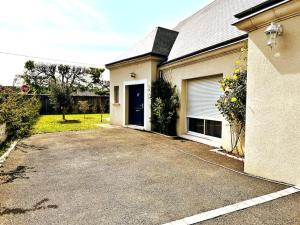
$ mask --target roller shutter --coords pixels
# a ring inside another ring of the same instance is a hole
[[[187,85],[187,117],[192,118],[199,118],[213,120],[222,121],[222,116],[219,111],[215,105],[219,97],[222,93],[220,89],[220,85],[219,82],[222,78],[222,76],[212,76],[208,77],[188,80]]]

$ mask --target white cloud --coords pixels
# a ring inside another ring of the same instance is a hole
[[[2,51],[63,60],[81,62],[102,66],[118,57],[125,48],[126,50],[146,34],[120,33],[112,30],[108,16],[105,15],[105,10],[100,10],[92,4],[98,3],[98,7],[101,1],[69,0],[28,0],[24,1],[16,0],[12,0],[6,1],[2,0],[0,10],[0,32],[1,36],[0,49],[0,53]],[[11,85],[15,74],[22,73],[24,62],[30,58],[0,54],[0,65],[1,69],[0,78],[0,84]],[[173,28],[181,19],[188,15],[171,15],[169,20],[161,21],[157,18],[153,17],[153,25],[146,29],[148,33],[156,26],[163,26],[169,28]],[[37,61],[47,61],[45,60],[33,59]]]
[[[1,51],[61,60],[87,63],[102,66],[116,58],[121,53],[121,49],[126,48],[136,41],[136,36],[128,34],[121,34],[110,30],[109,22],[106,16],[81,0],[54,0],[50,1],[34,0],[21,1],[17,0],[1,1],[0,16],[0,31],[1,35],[0,50]],[[0,54],[1,71],[0,78],[0,84],[11,85],[15,75],[22,73],[24,62],[31,58]],[[32,59],[38,61],[48,61],[46,60]]]

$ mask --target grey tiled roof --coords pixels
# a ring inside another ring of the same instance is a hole
[[[178,34],[178,32],[160,27],[156,27],[155,29],[139,42],[131,48],[118,57],[114,62],[107,64],[108,65],[112,64],[139,56],[141,56],[147,54],[151,54],[160,56],[166,58],[169,54],[171,49]]]
[[[209,47],[241,36],[246,33],[241,32],[235,27],[230,24],[234,23],[238,19],[233,16],[242,11],[252,7],[265,1],[266,0],[216,0],[181,22],[173,29],[179,32],[179,34],[168,57],[168,61],[170,61],[183,56]]]
[[[245,33],[231,25],[238,20],[234,15],[264,2],[267,0],[216,0],[211,3],[194,14],[182,21],[172,30],[159,27],[156,28],[142,40],[123,54],[112,63],[106,65],[109,65],[147,54],[156,54],[167,58],[166,63],[206,49],[243,36]]]

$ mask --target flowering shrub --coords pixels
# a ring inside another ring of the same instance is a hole
[[[246,92],[247,72],[245,71],[236,73],[233,77],[225,77],[221,82],[221,88],[224,93],[217,102],[217,106],[221,113],[230,124],[237,123],[244,127],[245,127],[246,105]]]
[[[246,65],[247,57],[247,48],[245,47],[241,49],[241,54],[239,59],[235,63],[235,69],[233,75],[224,77],[220,82],[221,88],[223,94],[218,100],[216,105],[221,113],[229,123],[231,128],[232,136],[232,150],[236,149],[238,143],[245,130],[246,112],[246,97],[247,75]]]

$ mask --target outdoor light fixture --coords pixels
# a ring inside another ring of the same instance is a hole
[[[136,78],[136,74],[133,72],[130,73],[131,78]]]
[[[266,36],[267,34],[268,41],[267,39],[267,44],[271,49],[276,46],[276,43],[277,37],[282,35],[283,31],[282,25],[272,22],[267,28],[265,31]]]

